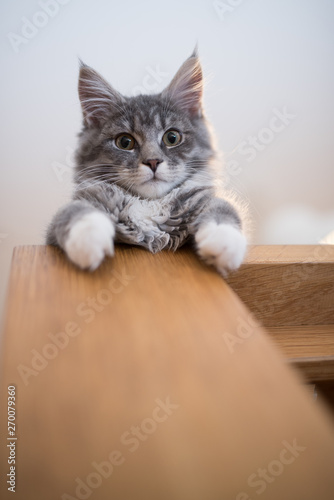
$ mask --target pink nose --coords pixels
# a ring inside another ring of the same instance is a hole
[[[159,159],[149,159],[145,161],[142,162],[146,165],[150,167],[153,172],[156,172],[158,165],[163,161]]]

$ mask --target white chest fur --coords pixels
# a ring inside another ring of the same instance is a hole
[[[177,197],[178,188],[162,198],[156,199],[144,199],[132,197],[128,199],[124,210],[131,221],[135,224],[139,226],[144,230],[149,230],[153,227],[157,227],[158,224],[162,224],[167,221],[170,216],[171,209],[173,205],[173,202]]]

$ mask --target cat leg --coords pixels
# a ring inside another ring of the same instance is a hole
[[[239,268],[245,256],[247,245],[247,241],[241,230],[241,220],[235,208],[228,202],[222,199],[212,198],[208,203],[200,214],[195,224],[195,230],[194,234],[197,252],[200,257],[207,263],[214,266],[223,276],[227,276],[228,273]]]
[[[101,263],[106,255],[112,256],[114,252],[114,245],[115,229],[114,224],[108,214],[96,208],[85,201],[78,200],[72,202],[56,213],[47,231],[46,243],[58,246],[63,249],[69,259],[75,264],[82,269],[95,270]]]

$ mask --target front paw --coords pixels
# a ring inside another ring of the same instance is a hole
[[[229,224],[218,224],[212,221],[207,223],[203,223],[199,228],[195,236],[198,254],[206,263],[214,265],[221,274],[226,277],[229,272],[238,269],[242,262],[246,252],[247,244],[245,236],[235,227]]]
[[[115,230],[113,224],[107,215],[101,212],[92,212],[85,215],[72,225],[65,243],[65,251],[70,260],[79,267],[83,269],[95,270],[101,263],[106,255],[112,256],[114,252],[113,240],[115,235]]]

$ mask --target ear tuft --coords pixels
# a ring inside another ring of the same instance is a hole
[[[180,68],[167,88],[162,93],[163,97],[168,96],[181,109],[187,112],[192,116],[201,116],[202,112],[203,77],[202,70],[200,63],[196,46],[193,53],[183,64]]]
[[[101,125],[114,106],[118,103],[123,100],[123,97],[108,84],[100,74],[80,60],[80,67],[78,87],[79,96],[82,108],[85,125],[95,127]]]
[[[194,48],[193,52],[190,57],[200,58],[199,57],[198,45],[197,42]]]
[[[78,58],[79,66],[79,71],[83,68],[89,68],[89,66],[83,62],[80,58]]]

